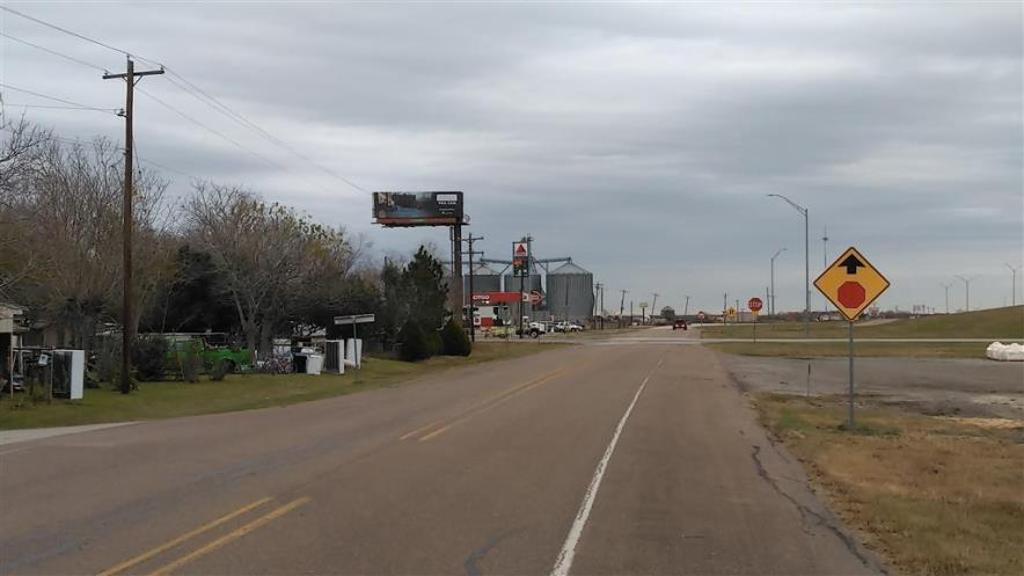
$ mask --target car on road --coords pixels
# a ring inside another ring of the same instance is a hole
[[[688,325],[684,319],[676,319],[673,324],[673,330],[681,329],[684,330],[688,330]]]
[[[583,330],[583,327],[573,322],[566,321],[562,321],[554,324],[553,329],[554,332],[560,332],[564,333],[579,332]]]

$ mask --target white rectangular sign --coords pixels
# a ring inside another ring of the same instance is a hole
[[[370,323],[375,321],[375,314],[357,314],[359,315],[337,316],[334,319],[334,325],[349,325],[361,323]]]

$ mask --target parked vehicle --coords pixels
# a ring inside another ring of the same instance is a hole
[[[523,335],[529,336],[532,338],[537,338],[546,333],[547,333],[547,329],[543,322],[530,322],[524,325],[522,332]],[[518,329],[515,334],[519,335]]]
[[[223,362],[227,364],[228,372],[246,371],[250,369],[251,361],[249,352],[242,348],[226,344],[214,344],[216,338],[211,335],[188,335],[174,334],[165,336],[169,342],[167,361],[177,366],[181,354],[190,353],[198,354],[201,358],[205,368],[209,369]]]
[[[579,332],[583,330],[583,327],[573,322],[566,321],[556,322],[553,327],[553,331],[558,332],[566,333]]]

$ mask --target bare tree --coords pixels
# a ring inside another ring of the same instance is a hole
[[[61,342],[89,349],[99,321],[113,318],[120,305],[121,275],[121,203],[123,150],[107,140],[99,139],[88,145],[78,144],[64,145],[52,139],[36,151],[37,157],[30,174],[18,180],[10,210],[23,225],[7,251],[11,259],[33,265],[7,288],[59,329]],[[154,175],[143,172],[137,175],[136,227],[139,231],[135,246],[143,257],[137,259],[136,277],[140,287],[136,296],[140,303],[148,297],[170,259],[169,240],[162,230],[162,195],[165,184]]]
[[[318,291],[328,278],[343,278],[351,265],[351,250],[340,232],[318,225],[291,209],[276,203],[268,204],[246,190],[207,183],[196,183],[194,194],[185,209],[190,234],[197,244],[210,252],[233,302],[250,351],[265,354],[269,352],[274,335],[289,325],[301,295]]]
[[[38,167],[44,149],[53,142],[52,134],[28,123],[23,117],[12,121],[0,108],[0,298],[5,296],[9,287],[26,276],[32,268],[33,261],[30,255],[19,254],[15,249],[15,245],[25,234],[25,227],[31,224],[24,218],[23,201],[29,187],[29,180]]]

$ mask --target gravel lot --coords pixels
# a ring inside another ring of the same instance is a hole
[[[1009,418],[1024,420],[1024,364],[967,359],[859,358],[855,361],[855,381],[857,394],[875,396],[877,400],[911,405],[927,414]],[[746,391],[820,395],[845,394],[848,386],[848,366],[846,358],[822,358],[814,359],[766,358],[719,354],[723,364],[740,387]]]

